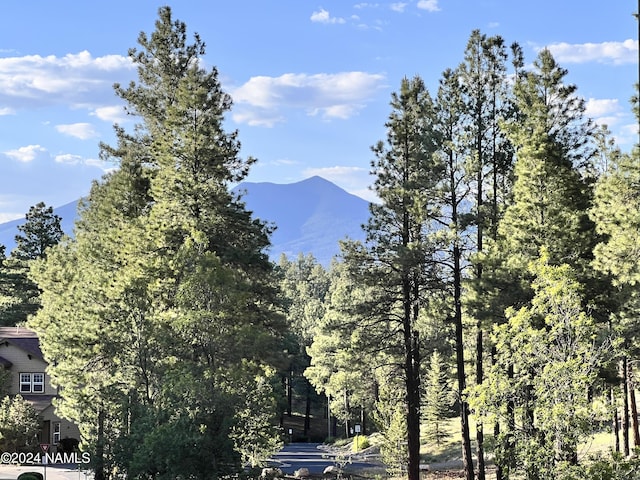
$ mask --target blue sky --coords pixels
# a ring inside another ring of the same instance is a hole
[[[344,0],[185,0],[170,2],[143,0],[78,2],[74,0],[3,0],[0,4],[0,222],[21,217],[39,200],[56,207],[87,195],[92,181],[112,167],[98,161],[99,141],[113,143],[113,122],[131,129],[131,120],[123,117],[121,104],[113,92],[112,83],[135,79],[135,71],[127,59],[127,49],[136,47],[139,31],[153,32],[159,6],[171,5],[174,17],[186,23],[190,37],[197,31],[207,45],[206,64],[217,67],[224,88],[235,100],[225,128],[239,131],[243,155],[259,159],[247,180],[258,182],[292,183],[317,174],[369,200],[371,145],[384,138],[390,98],[404,76],[420,75],[434,95],[442,71],[461,63],[465,46],[472,29],[523,45],[526,63],[532,62],[540,48],[549,47],[559,63],[569,70],[568,81],[577,85],[592,118],[608,125],[625,151],[639,138],[628,100],[638,77],[638,27],[634,16],[637,0],[533,0],[416,0],[363,2]]]

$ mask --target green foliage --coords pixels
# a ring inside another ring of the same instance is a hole
[[[608,459],[601,455],[589,458],[581,465],[562,464],[558,469],[557,476],[553,478],[560,480],[581,480],[585,479],[610,480],[636,480],[640,479],[640,457],[636,448],[636,452],[633,456],[626,458],[619,452],[611,452]]]
[[[422,409],[422,415],[424,426],[424,433],[427,439],[439,445],[444,438],[448,436],[448,432],[444,428],[446,418],[450,416],[454,402],[453,391],[447,367],[443,357],[438,351],[434,351],[430,359],[429,369],[424,382],[424,397]]]
[[[385,412],[378,410],[376,417],[382,427],[382,440],[380,443],[380,448],[381,460],[387,468],[390,475],[398,475],[404,473],[408,463],[406,414],[405,416],[403,404],[399,403],[379,405]]]
[[[593,408],[586,393],[595,383],[600,367],[605,364],[610,354],[607,343],[599,337],[597,324],[582,309],[581,287],[569,266],[550,266],[548,254],[543,250],[541,259],[531,265],[535,295],[530,306],[509,310],[507,323],[493,328],[496,347],[504,354],[487,376],[487,381],[474,389],[469,402],[480,416],[492,420],[504,419],[506,405],[512,401],[523,416],[522,430],[510,433],[517,444],[516,464],[526,472],[529,478],[552,478],[555,467],[572,458],[580,441],[594,430]],[[510,364],[518,368],[518,375],[512,378],[506,374]]]
[[[64,234],[61,227],[61,218],[57,215],[53,213],[53,207],[47,207],[43,201],[30,208],[26,215],[26,222],[16,228],[22,233],[15,236],[16,245],[15,250],[10,254],[14,257],[20,260],[32,260],[45,257],[47,249],[59,243]]]
[[[364,435],[356,435],[353,439],[352,447],[352,451],[354,452],[358,452],[363,450],[369,447],[370,443],[368,437]]]
[[[12,376],[11,372],[3,367],[0,370],[0,399],[3,399],[8,393]]]
[[[235,420],[230,436],[234,443],[235,450],[240,453],[243,464],[253,467],[265,466],[268,458],[279,450],[283,445],[281,434],[277,425],[274,385],[277,379],[273,371],[265,371],[255,377],[253,382],[248,383],[240,377],[238,383],[243,386],[239,389],[240,397],[244,400],[244,404],[236,411]]]
[[[366,298],[366,290],[353,279],[343,264],[333,264],[330,272],[331,282],[327,295],[324,315],[314,329],[313,342],[307,349],[310,360],[310,364],[303,374],[319,393],[323,393],[329,397],[331,411],[340,421],[347,422],[355,419],[356,413],[363,409],[368,412],[373,409],[376,387],[381,381],[375,368],[379,358],[370,354],[370,349],[363,343],[373,340],[357,327],[358,317],[351,309],[352,305]]]
[[[30,325],[38,331],[53,382],[64,388],[58,411],[78,424],[86,442],[95,452],[97,476],[116,467],[131,476],[214,478],[237,471],[243,459],[258,461],[278,445],[279,438],[273,426],[276,409],[269,365],[281,365],[283,319],[272,265],[264,251],[269,244],[270,228],[247,212],[240,198],[230,192],[230,185],[243,179],[254,159],[240,159],[237,132],[226,133],[221,125],[232,102],[221,89],[215,69],[203,69],[204,42],[196,35],[193,44],[187,44],[186,25],[172,19],[170,7],[162,7],[153,34],[139,36],[140,51],[132,48],[129,55],[138,68],[138,82],[115,90],[140,122],[130,134],[116,126],[117,147],[101,145],[101,157],[120,166],[95,184],[81,208],[75,236],[47,252],[46,259],[37,262],[32,272],[42,291],[43,307]]]
[[[22,452],[31,451],[37,447],[37,434],[39,430],[39,420],[36,412],[29,402],[19,395],[12,397],[4,397],[0,403],[0,451],[11,452]]]
[[[53,213],[53,209],[41,202],[30,208],[24,224],[17,227],[22,234],[16,235],[16,247],[8,259],[4,259],[4,253],[0,258],[0,325],[11,326],[23,323],[40,308],[40,292],[37,285],[29,276],[30,265],[35,259],[45,258],[47,250],[58,243],[62,239],[63,234],[60,224],[61,218]]]

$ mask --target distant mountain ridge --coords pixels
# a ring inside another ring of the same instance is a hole
[[[339,241],[348,238],[355,240],[364,240],[364,235],[361,226],[366,223],[369,215],[369,202],[342,189],[322,177],[316,176],[298,182],[289,184],[261,183],[244,182],[233,190],[246,192],[243,198],[248,209],[254,213],[254,217],[276,224],[277,228],[272,237],[272,246],[269,252],[272,260],[277,261],[281,254],[293,259],[300,253],[306,254],[311,253],[321,264],[328,266],[334,256],[339,255]]]
[[[348,238],[361,241],[364,237],[361,225],[367,222],[369,214],[369,203],[365,200],[349,193],[322,177],[315,176],[298,182],[287,184],[243,182],[234,188],[234,192],[243,192],[243,200],[248,210],[252,211],[254,217],[275,225],[276,229],[271,238],[272,245],[268,252],[272,260],[277,262],[282,253],[292,260],[299,254],[312,254],[320,264],[328,266],[334,256],[339,255],[339,241]],[[19,232],[17,227],[25,222],[24,218],[0,224],[0,244],[5,245],[7,254],[15,247],[15,237]],[[78,200],[54,209],[54,212],[62,218],[62,229],[67,234],[72,235],[77,214]]]

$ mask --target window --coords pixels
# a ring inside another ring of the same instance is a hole
[[[44,373],[20,373],[20,393],[44,393]]]
[[[31,391],[31,374],[27,373],[21,373],[20,376],[20,393],[30,393]]]
[[[33,373],[32,376],[32,389],[33,393],[43,393],[44,391],[44,374],[42,373]]]
[[[52,441],[53,439],[53,444],[57,444],[60,442],[61,424],[60,422],[54,422],[53,425],[53,434]]]

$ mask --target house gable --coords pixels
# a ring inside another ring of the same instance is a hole
[[[0,364],[12,373],[8,390],[8,394],[25,394],[56,395],[56,390],[51,385],[48,377],[45,373],[47,363],[44,361],[37,336],[34,331],[21,327],[0,327]]]
[[[20,395],[31,404],[38,413],[42,422],[39,441],[43,443],[57,444],[65,438],[80,439],[80,434],[76,425],[57,416],[52,401],[57,395],[57,389],[51,385],[49,377],[46,373],[47,364],[44,360],[37,335],[34,331],[23,327],[0,327],[0,367],[10,372],[10,383],[7,390],[8,395]]]

